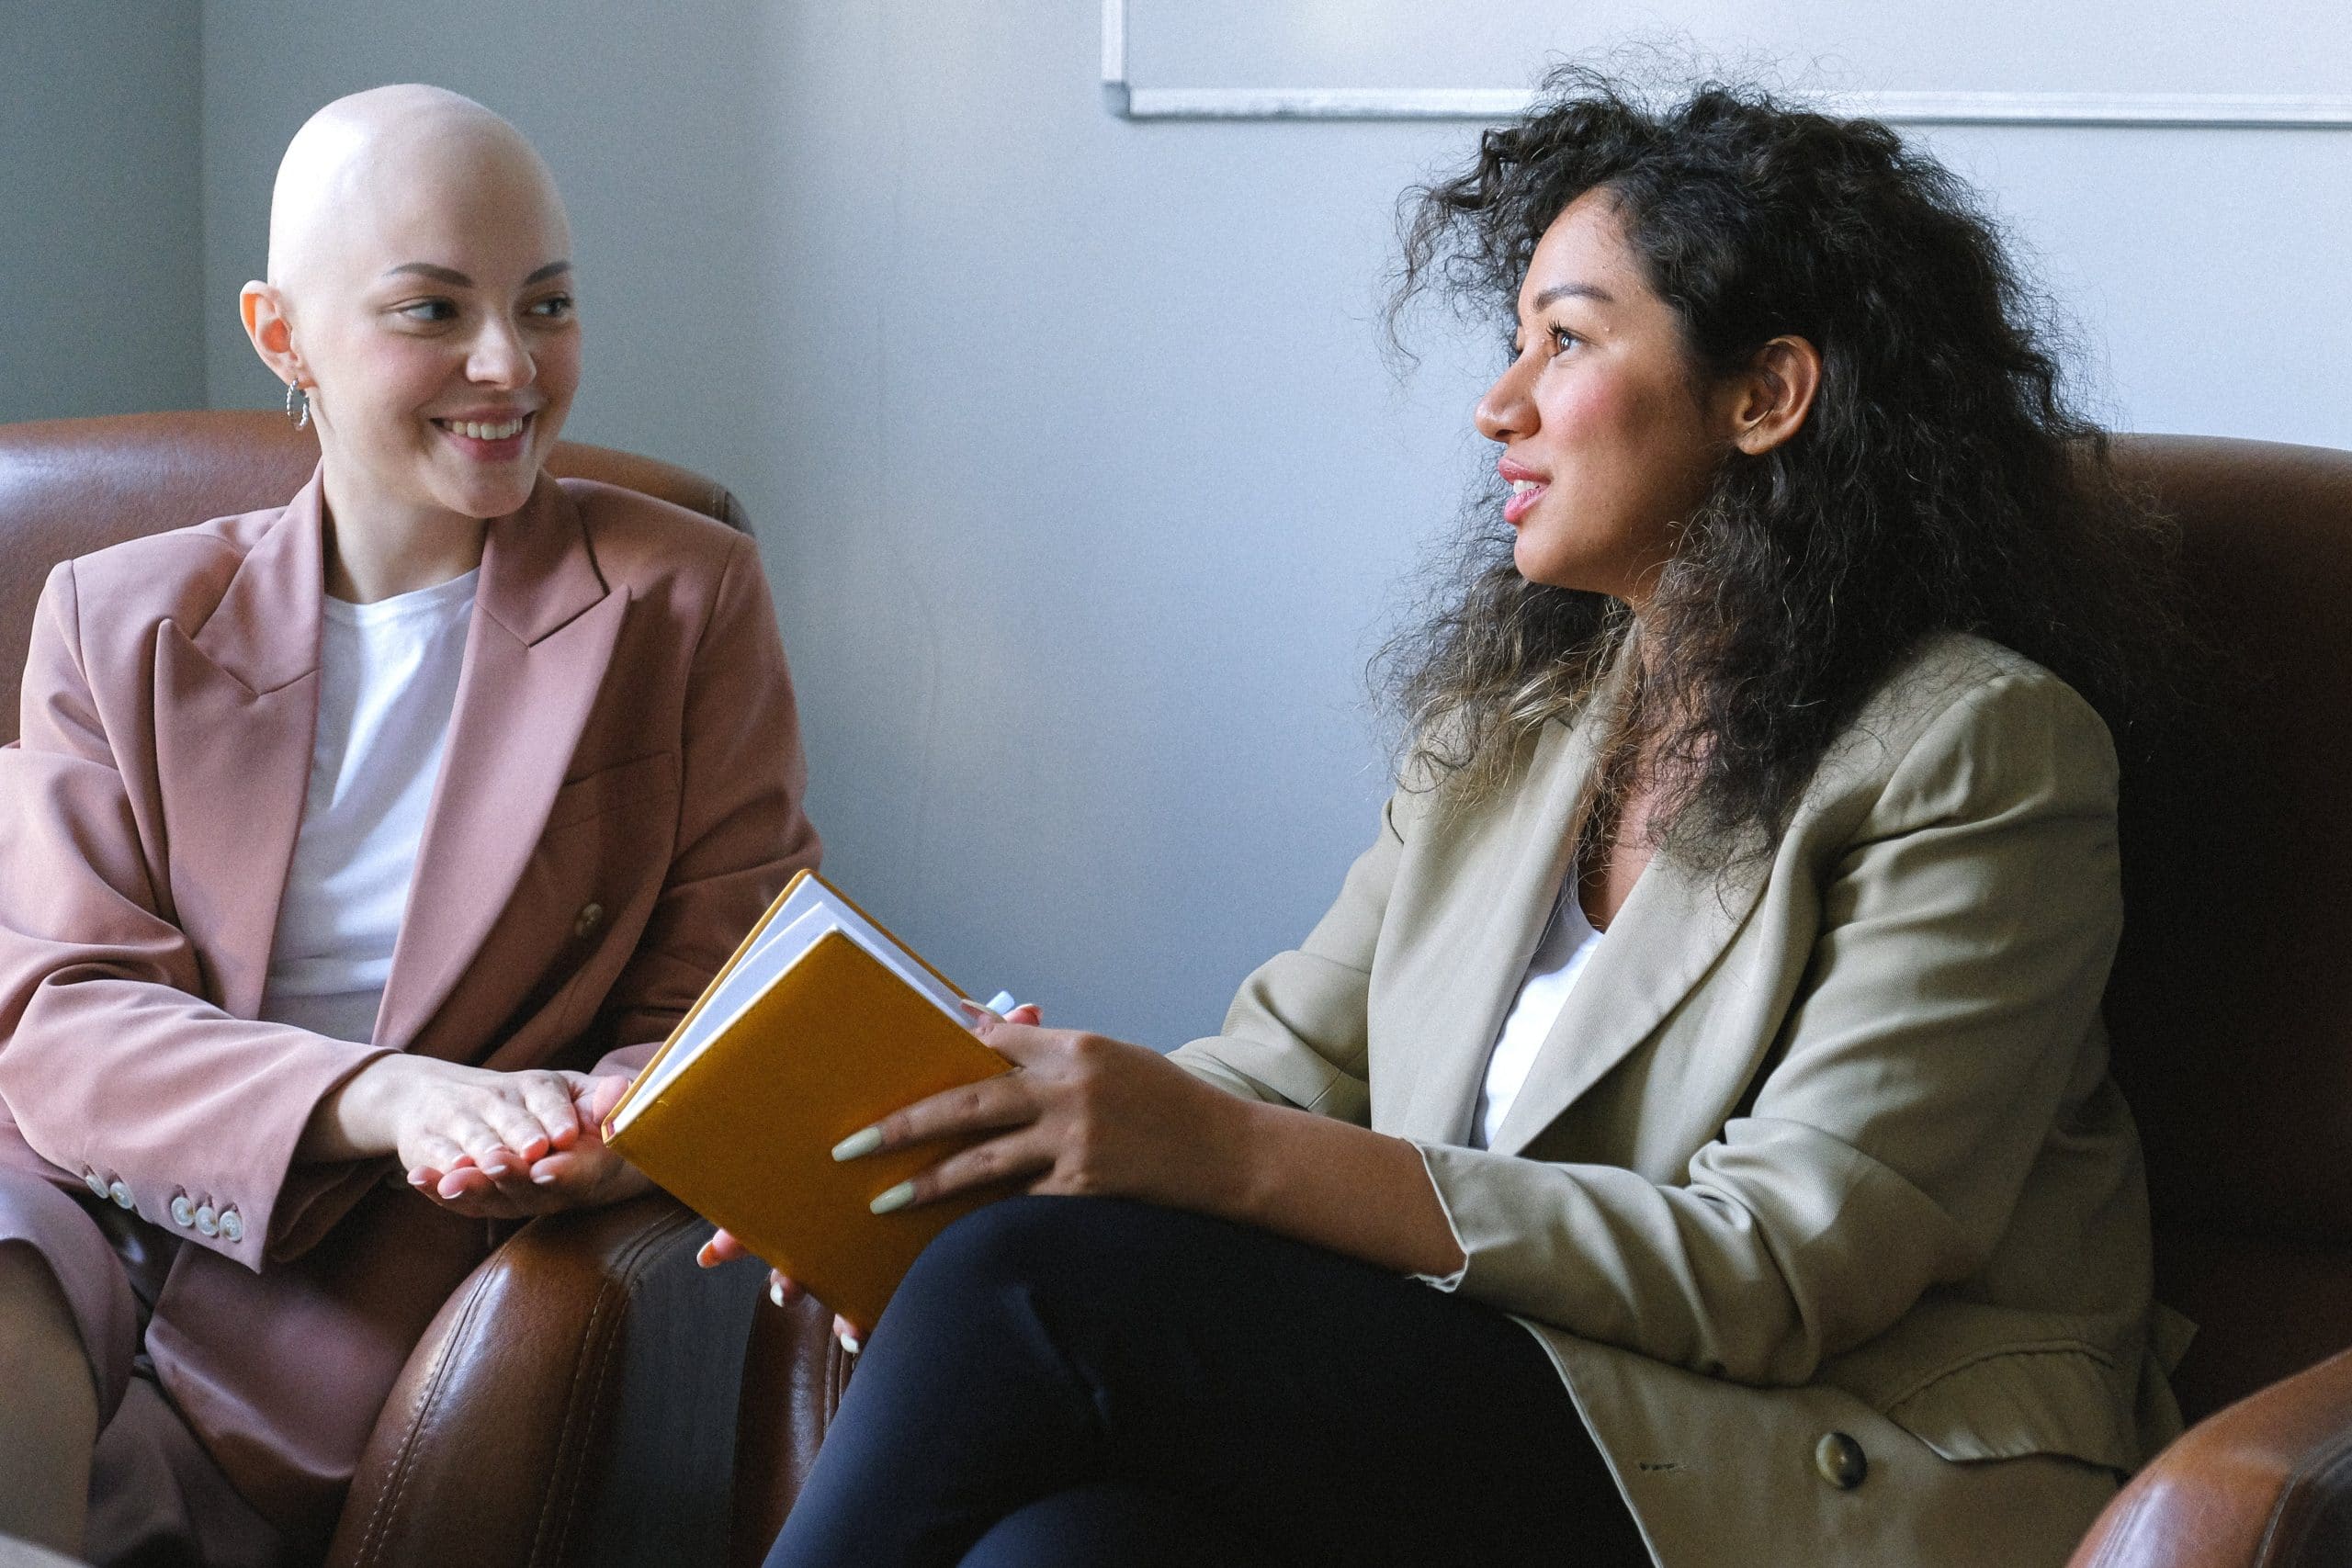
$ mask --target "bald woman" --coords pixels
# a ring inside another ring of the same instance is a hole
[[[274,191],[266,278],[242,290],[248,336],[320,437],[321,466],[288,504],[132,542],[59,567],[47,582],[24,679],[22,743],[0,761],[0,1529],[93,1559],[267,1564],[316,1557],[389,1386],[433,1312],[515,1220],[631,1195],[645,1183],[595,1138],[596,1111],[670,1028],[790,873],[817,860],[786,671],[754,549],[741,535],[635,493],[544,474],[581,375],[569,228],[548,170],[513,126],[454,94],[402,85],[359,94],[322,109],[288,146]]]

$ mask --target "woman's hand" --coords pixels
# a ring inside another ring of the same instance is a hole
[[[707,1268],[752,1256],[748,1247],[725,1228],[718,1228],[697,1254],[698,1265]],[[771,1268],[769,1288],[770,1300],[780,1307],[800,1299],[806,1292],[797,1282],[781,1271]],[[845,1350],[854,1356],[861,1351],[864,1329],[840,1314],[835,1314],[832,1330]]]
[[[650,1182],[605,1147],[597,1131],[602,1116],[625,1085],[617,1077],[542,1070],[503,1072],[397,1054],[376,1060],[319,1104],[298,1148],[298,1158],[324,1161],[394,1155],[418,1190],[455,1211],[473,1217],[509,1218],[616,1201],[650,1188]]]
[[[697,1255],[697,1262],[707,1268],[752,1255],[748,1247],[729,1232],[719,1227]],[[967,1003],[976,1020],[1021,1026],[1034,1026],[1042,1022],[1042,1010],[1033,1003],[1012,1008],[1001,1020],[997,1015]],[[771,1269],[769,1291],[770,1298],[779,1308],[800,1299],[806,1292],[795,1280],[778,1269]],[[850,1354],[859,1354],[865,1328],[837,1314],[832,1325],[836,1337]]]
[[[1013,1062],[1019,1070],[943,1093],[892,1114],[842,1145],[854,1158],[923,1142],[974,1134],[994,1134],[874,1199],[876,1213],[921,1204],[983,1186],[1013,1183],[1030,1193],[1123,1197],[1233,1218],[1248,1211],[1252,1145],[1246,1124],[1246,1103],[1196,1078],[1152,1050],[1082,1032],[1052,1030],[973,1008],[972,1028],[981,1040]]]

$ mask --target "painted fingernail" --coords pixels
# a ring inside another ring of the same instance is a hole
[[[429,1183],[428,1173],[422,1169],[411,1169],[406,1174],[406,1179],[411,1185],[422,1188]]]
[[[707,1268],[714,1266],[718,1260],[715,1256],[713,1243],[707,1241],[700,1247],[695,1256],[695,1259],[699,1267]]]
[[[831,1157],[836,1161],[847,1161],[871,1153],[882,1146],[883,1134],[879,1126],[869,1126],[843,1139],[831,1149]]]
[[[772,1279],[769,1283],[767,1292],[768,1298],[774,1305],[781,1308],[786,1305],[782,1280]]]
[[[989,1001],[986,1005],[989,1010],[1001,1015],[1008,1013],[1019,1005],[1011,992],[1000,989]]]
[[[856,1336],[845,1334],[839,1336],[840,1342],[846,1354],[853,1357],[859,1355],[862,1349],[862,1342]]]
[[[915,1183],[910,1180],[900,1183],[883,1192],[872,1201],[869,1207],[871,1213],[877,1215],[888,1213],[907,1206],[915,1197]]]

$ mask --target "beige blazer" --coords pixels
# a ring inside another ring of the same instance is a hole
[[[1449,1287],[1514,1314],[1543,1341],[1661,1562],[1675,1568],[2061,1564],[2125,1472],[2178,1427],[2163,1373],[2186,1325],[2152,1315],[2148,1224],[2137,1134],[2108,1074],[2098,1007],[2120,927],[2114,754],[2101,720],[2050,672],[1984,640],[1950,635],[1929,642],[1879,692],[1830,754],[1769,862],[1716,877],[1660,856],[1641,877],[1578,981],[1488,1152],[1462,1146],[1489,1050],[1560,885],[1596,758],[1593,723],[1555,726],[1506,799],[1478,811],[1446,811],[1441,794],[1399,792],[1334,906],[1305,941],[1247,980],[1217,1036],[1181,1047],[1176,1059],[1234,1091],[1347,1119],[1417,1142],[1468,1262]]]
[[[586,481],[542,479],[524,510],[491,524],[448,740],[374,1039],[353,1044],[254,1020],[312,760],[323,582],[320,489],[316,476],[290,504],[129,543],[57,568],[44,591],[24,682],[22,742],[0,756],[0,1168],[113,1196],[145,1222],[148,1247],[175,1252],[145,1340],[163,1386],[243,1495],[298,1541],[322,1540],[385,1393],[427,1320],[502,1229],[458,1219],[405,1189],[388,1161],[295,1166],[294,1145],[319,1099],[381,1053],[409,1051],[503,1069],[553,1065],[627,1068],[668,1031],[791,872],[816,860],[788,681],[758,557],[749,538],[646,496]],[[57,1261],[112,1404],[129,1373],[120,1271],[86,1248]]]

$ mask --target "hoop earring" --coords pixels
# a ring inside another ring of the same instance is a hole
[[[311,422],[311,407],[307,390],[300,388],[298,383],[290,382],[287,385],[285,406],[286,416],[297,430],[307,428]],[[298,416],[296,401],[299,395],[302,401]]]

